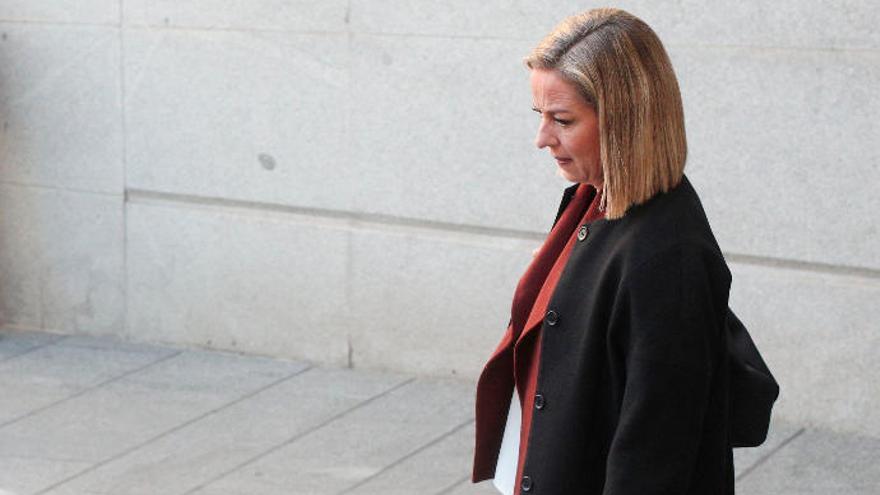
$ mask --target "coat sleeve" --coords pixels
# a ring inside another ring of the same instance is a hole
[[[613,434],[607,458],[604,495],[686,494],[702,436],[703,421],[711,390],[712,379],[722,354],[722,327],[729,286],[729,273],[725,284],[723,262],[717,255],[678,245],[631,270],[622,281],[613,307],[609,335],[624,367],[623,391],[620,397],[619,419]]]

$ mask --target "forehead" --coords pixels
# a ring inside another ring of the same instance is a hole
[[[540,109],[546,106],[560,106],[583,105],[586,103],[574,84],[565,79],[557,70],[549,69],[532,69],[530,76],[530,82],[532,90],[533,100],[535,106]]]

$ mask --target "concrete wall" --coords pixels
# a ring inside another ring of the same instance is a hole
[[[146,0],[4,1],[0,8],[0,320],[6,327],[120,336],[134,340],[172,342],[300,358],[323,363],[475,377],[503,332],[515,283],[552,220],[564,183],[554,175],[554,165],[532,145],[536,124],[521,58],[558,20],[587,6],[571,1],[418,2],[399,0],[255,0],[247,2]],[[872,315],[880,300],[880,199],[880,124],[880,5],[871,1],[823,2],[694,2],[681,0],[620,2],[654,26],[669,50],[683,89],[691,154],[687,166],[734,273],[732,304],[749,327],[784,389],[776,410],[782,417],[880,436],[880,329]]]

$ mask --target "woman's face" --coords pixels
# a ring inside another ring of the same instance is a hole
[[[590,184],[600,190],[603,180],[603,174],[600,160],[599,129],[598,118],[594,108],[583,98],[574,85],[562,77],[556,69],[532,69],[530,77],[533,98],[533,108],[541,117],[535,144],[539,148],[546,148],[556,160],[559,174],[569,181]]]

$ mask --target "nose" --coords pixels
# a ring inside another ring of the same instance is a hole
[[[540,149],[549,146],[554,146],[558,145],[558,140],[552,130],[552,127],[546,119],[542,119],[535,140],[536,147]]]

